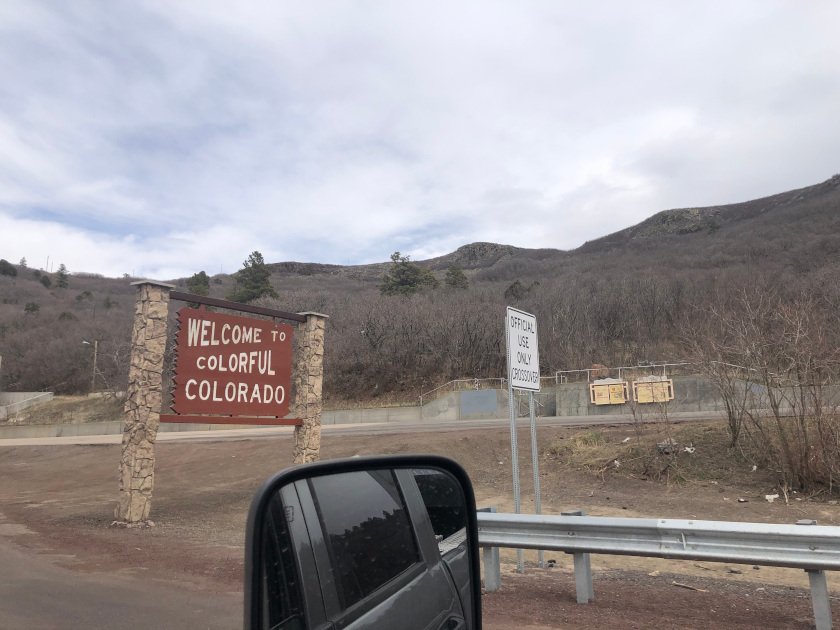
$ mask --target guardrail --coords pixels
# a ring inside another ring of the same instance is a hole
[[[586,375],[586,382],[591,382],[593,374],[598,375],[604,372],[610,374],[616,372],[620,380],[628,372],[653,372],[660,371],[664,374],[667,368],[674,369],[689,366],[696,366],[700,364],[689,362],[649,362],[632,366],[604,366],[581,369],[556,371],[552,378],[556,384],[569,382],[569,378],[572,377]]]
[[[480,512],[478,513],[479,545],[484,548],[485,591],[497,590],[501,581],[497,548],[556,550],[574,554],[575,575],[578,603],[587,603],[595,598],[588,554],[593,553],[674,559],[702,560],[757,565],[802,568],[808,573],[812,602],[817,630],[831,629],[831,612],[825,570],[840,570],[840,527],[815,525],[816,521],[800,521],[794,525],[670,519],[640,519],[585,516],[579,513],[556,516]]]

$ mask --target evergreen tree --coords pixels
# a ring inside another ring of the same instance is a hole
[[[17,270],[15,266],[8,261],[4,259],[0,259],[0,275],[5,275],[13,277],[17,275]]]
[[[206,273],[202,270],[189,278],[186,282],[186,286],[189,292],[198,295],[204,296],[209,295],[209,288],[210,280]]]
[[[252,301],[264,296],[277,297],[277,293],[271,285],[270,280],[271,273],[264,261],[262,254],[254,250],[243,264],[243,268],[235,274],[235,286],[228,296],[230,300],[243,303]]]
[[[66,266],[62,263],[59,267],[57,274],[57,286],[60,288],[67,288],[69,285],[69,274]]]
[[[19,265],[20,267],[25,268],[27,267],[27,262],[25,257],[22,257],[20,260]]]
[[[411,295],[425,288],[436,288],[439,284],[432,272],[423,268],[411,261],[409,256],[401,256],[399,250],[391,255],[392,266],[390,271],[385,273],[380,289],[381,293],[387,295]]]
[[[523,299],[536,289],[541,284],[537,281],[532,282],[530,286],[528,286],[516,279],[505,291],[504,296],[506,300],[519,300]]]
[[[515,280],[512,284],[508,286],[504,293],[505,300],[521,300],[528,294],[528,288],[518,280]]]
[[[456,289],[464,289],[468,288],[469,283],[467,278],[463,271],[458,266],[450,266],[447,270],[445,277],[445,283],[448,287]]]

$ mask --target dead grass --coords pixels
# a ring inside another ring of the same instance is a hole
[[[775,472],[758,467],[738,448],[731,448],[726,426],[719,423],[698,423],[674,424],[662,422],[649,425],[636,425],[632,427],[615,427],[596,430],[586,429],[565,438],[556,439],[547,450],[548,456],[555,459],[564,466],[600,475],[620,475],[633,478],[679,484],[714,481],[772,488],[776,482]]]
[[[36,425],[59,424],[76,424],[120,420],[122,416],[123,402],[119,397],[58,396],[49,402],[37,405],[22,411],[9,417],[0,423],[4,425]]]
[[[586,430],[567,438],[561,438],[552,443],[548,450],[549,455],[555,457],[564,464],[572,467],[590,472],[603,472],[617,460],[624,458],[630,451],[627,444],[623,443],[614,435],[606,435],[602,430]]]

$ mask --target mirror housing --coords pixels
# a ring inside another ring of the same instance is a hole
[[[349,458],[296,466],[281,471],[265,481],[254,496],[247,520],[244,571],[244,628],[253,629],[301,630],[307,628],[441,627],[453,630],[481,628],[481,598],[476,505],[471,483],[464,469],[451,459],[430,455],[410,455]]]

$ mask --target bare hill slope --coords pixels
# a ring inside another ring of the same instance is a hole
[[[794,267],[797,271],[805,271],[836,262],[836,256],[840,249],[840,174],[816,185],[746,202],[722,206],[668,210],[661,212],[634,226],[589,242],[573,252],[575,256],[603,255],[610,251],[616,257],[643,249],[651,255],[680,253],[668,259],[669,264],[684,262],[709,266],[724,266],[741,262],[755,262]]]

